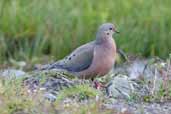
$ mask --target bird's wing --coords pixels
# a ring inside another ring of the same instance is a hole
[[[58,68],[63,69],[74,72],[78,72],[86,69],[91,65],[93,58],[94,45],[95,43],[93,42],[89,42],[91,43],[88,43],[84,45],[83,45],[75,50],[69,55],[67,56],[63,59],[51,65],[50,65],[48,69],[53,69]]]

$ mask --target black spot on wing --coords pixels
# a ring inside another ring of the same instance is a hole
[[[79,72],[86,69],[91,65],[91,61],[89,62],[87,62],[83,64],[81,64],[71,65],[73,66],[69,65],[69,66],[65,65],[65,62],[64,64],[60,64],[52,65],[50,69],[59,68],[60,69],[64,69],[70,72]]]
[[[65,57],[64,60],[63,60],[59,63],[54,66],[53,67],[53,68],[57,68],[66,70],[70,72],[79,72],[84,70],[90,67],[91,64],[93,59],[92,58],[93,54],[92,56],[86,55],[85,55],[86,57],[80,60],[78,55],[76,54],[78,53],[74,53],[70,54],[71,55]],[[75,63],[74,64],[75,60],[76,58],[77,60],[76,56],[78,56],[78,61]],[[74,61],[70,61],[72,60],[74,59]]]
[[[71,72],[79,72],[86,69],[91,65],[89,64],[84,64],[86,65],[78,66],[67,67],[63,68]]]

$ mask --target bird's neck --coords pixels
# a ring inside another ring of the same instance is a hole
[[[107,36],[99,36],[101,37],[96,37],[96,44],[101,44],[110,43],[112,41],[113,43],[113,37],[111,36],[105,37]]]
[[[96,43],[97,45],[101,45],[103,47],[107,48],[108,50],[112,50],[112,52],[116,52],[116,45],[114,40],[112,36],[108,37],[104,37],[98,38],[96,39]]]

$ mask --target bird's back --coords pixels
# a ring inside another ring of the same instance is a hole
[[[45,68],[43,69],[64,69],[71,72],[79,72],[86,69],[91,65],[93,58],[94,44],[96,42],[91,42],[89,43],[88,43],[79,47],[76,49],[70,54],[63,59],[58,61],[57,62],[52,64]]]

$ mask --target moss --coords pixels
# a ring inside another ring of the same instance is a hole
[[[68,97],[77,97],[79,101],[80,100],[83,100],[94,97],[95,98],[97,94],[98,96],[98,91],[95,89],[91,87],[89,86],[91,85],[85,84],[83,85],[77,85],[70,88],[67,88],[61,91],[58,96],[57,98],[57,102],[58,100],[62,100]]]

